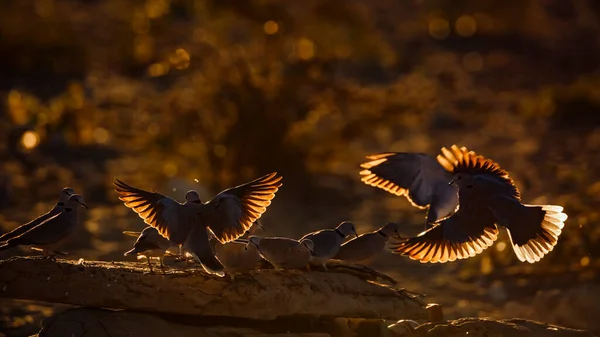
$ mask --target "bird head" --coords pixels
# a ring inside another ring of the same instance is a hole
[[[196,190],[189,190],[185,195],[185,199],[187,202],[191,202],[195,203],[200,204],[201,202],[200,198]]]
[[[83,207],[87,209],[88,209],[88,207],[84,201],[83,197],[82,196],[77,194],[74,194],[70,196],[68,200],[68,204],[71,204],[71,206],[75,206],[75,204],[79,204]]]
[[[308,239],[304,239],[299,243],[302,245],[312,254],[310,255],[314,254],[314,243],[312,240]]]
[[[69,187],[66,187],[62,189],[59,195],[59,201],[61,202],[65,202],[74,194],[74,190],[73,189]]]
[[[344,221],[337,226],[338,231],[344,235],[347,236],[351,234],[354,234],[356,238],[358,235],[356,231],[354,223],[348,221]]]
[[[453,185],[458,187],[459,189],[466,188],[471,188],[475,186],[475,181],[472,175],[465,173],[457,173],[449,183],[449,185]]]

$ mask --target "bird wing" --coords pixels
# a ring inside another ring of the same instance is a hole
[[[68,213],[63,212],[47,219],[29,230],[18,236],[7,241],[7,242],[12,243],[30,245],[35,244],[40,245],[57,243],[67,236],[69,232],[76,223],[71,220]]]
[[[115,190],[119,195],[119,199],[124,202],[125,206],[131,209],[135,212],[143,219],[145,223],[157,229],[162,236],[169,239],[176,244],[180,244],[184,242],[193,223],[193,218],[194,214],[191,208],[183,205],[171,198],[155,192],[150,192],[130,186],[115,178],[114,185],[116,186]]]
[[[441,188],[454,189],[454,187],[448,185],[450,178],[448,174],[440,164],[432,157],[422,153],[404,153],[391,152],[366,156],[370,161],[360,165],[364,170],[360,171],[361,179],[365,184],[380,188],[398,196],[405,196],[413,206],[423,209],[431,204],[435,192]]]
[[[0,242],[7,241],[12,238],[16,237],[28,231],[34,227],[38,225],[44,221],[59,214],[63,208],[56,205],[53,209],[42,215],[34,219],[29,222],[17,227],[11,231],[4,234],[0,236]]]
[[[214,198],[204,205],[203,216],[205,223],[213,234],[222,244],[236,239],[241,236],[252,227],[252,226],[262,215],[270,204],[276,193],[282,185],[281,180],[283,178],[274,172],[244,184],[223,191],[214,197]]]
[[[475,256],[492,245],[497,238],[498,231],[493,214],[486,207],[471,208],[461,204],[457,212],[434,227],[427,230],[415,237],[401,240],[390,238],[388,247],[396,254],[407,255],[412,259],[425,263],[429,262],[433,263],[438,262],[442,263]]]

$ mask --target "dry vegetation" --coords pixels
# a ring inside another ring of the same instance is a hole
[[[205,199],[222,188],[277,169],[284,177],[284,185],[263,219],[269,234],[298,237],[309,230],[333,225],[342,220],[354,220],[362,232],[391,220],[405,224],[406,235],[420,232],[423,215],[402,199],[360,183],[358,165],[368,153],[386,151],[418,151],[436,154],[439,148],[456,142],[493,158],[510,171],[528,203],[562,204],[570,217],[555,251],[534,266],[517,262],[505,240],[478,257],[446,265],[424,265],[396,256],[382,257],[374,266],[400,278],[408,289],[429,294],[431,300],[443,303],[448,317],[487,315],[502,318],[520,316],[600,331],[597,320],[584,318],[586,312],[600,313],[598,283],[600,244],[600,112],[600,8],[595,1],[528,0],[496,1],[485,0],[377,1],[314,1],[106,0],[29,0],[0,2],[0,53],[1,134],[5,137],[0,144],[0,225],[6,231],[49,208],[60,188],[68,184],[84,195],[92,209],[85,213],[85,228],[67,248],[73,258],[120,260],[133,242],[120,231],[143,229],[142,221],[119,203],[110,185],[114,175],[140,187],[182,197],[185,190],[195,187]],[[8,335],[36,331],[36,324],[52,310],[38,304],[14,305],[2,305],[2,328]],[[27,252],[16,250],[0,257]]]

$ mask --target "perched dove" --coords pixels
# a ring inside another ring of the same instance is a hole
[[[56,248],[75,231],[79,223],[79,206],[87,207],[81,195],[74,194],[70,196],[63,209],[59,214],[47,219],[29,230],[18,236],[8,240],[4,245],[0,246],[0,251],[14,247],[24,245],[28,245],[37,250],[41,250],[44,256],[51,256],[60,253]]]
[[[256,247],[260,255],[277,269],[281,270],[286,269],[302,269],[309,263],[313,248],[313,243],[310,239],[297,240],[281,237],[259,237],[251,234],[248,239],[248,246],[252,245]]]
[[[379,188],[398,196],[405,196],[412,205],[421,209],[429,208],[427,214],[425,228],[430,228],[436,222],[441,220],[455,212],[458,205],[458,187],[448,184],[452,178],[452,174],[444,169],[433,157],[422,153],[403,153],[391,152],[366,156],[370,161],[362,164],[361,179],[365,184]]]
[[[18,236],[26,232],[32,228],[38,225],[44,221],[60,213],[63,209],[65,204],[68,200],[70,196],[74,194],[74,189],[67,187],[62,189],[59,195],[59,199],[57,203],[51,210],[35,219],[31,220],[31,221],[16,228],[15,229],[0,236],[0,242],[8,241],[10,239]]]
[[[338,252],[334,257],[336,259],[358,263],[367,261],[373,258],[384,250],[387,242],[390,237],[400,238],[398,231],[398,225],[394,223],[389,223],[375,231],[362,234],[342,244]]]
[[[163,258],[169,248],[173,245],[171,241],[161,236],[156,228],[148,226],[141,233],[129,231],[123,231],[124,234],[138,237],[132,249],[124,253],[125,256],[136,254],[138,258],[146,257],[150,271],[152,271],[151,258],[154,257],[159,258],[160,266],[164,268]]]
[[[520,194],[507,172],[496,163],[464,148],[453,145],[450,150],[442,148],[442,156],[438,157],[440,164],[453,173],[454,177],[451,183],[459,187],[459,207],[457,212],[434,227],[412,238],[393,242],[390,246],[394,253],[407,255],[412,259],[422,262],[446,262],[475,256],[493,244],[497,237],[499,231],[496,224],[506,227],[515,253],[520,261],[532,263],[537,262],[554,248],[567,218],[561,206],[545,205],[526,205],[521,203]]]
[[[224,277],[223,266],[214,255],[209,243],[209,237],[207,230],[222,243],[230,242],[241,236],[266,210],[278,189],[282,185],[281,178],[274,172],[247,183],[222,191],[211,200],[202,204],[195,191],[189,191],[186,195],[187,203],[181,204],[171,198],[155,192],[150,192],[133,187],[115,179],[116,190],[124,204],[135,211],[147,224],[158,229],[159,233],[186,251],[202,264],[206,271]]]
[[[310,264],[315,265],[320,265],[326,270],[326,262],[337,254],[340,247],[344,240],[348,235],[353,234],[358,237],[353,223],[345,221],[338,225],[335,229],[324,229],[304,235],[300,240],[308,239],[312,241],[314,245],[310,260]]]
[[[261,257],[255,245],[247,245],[248,240],[238,239],[228,243],[221,243],[215,238],[211,238],[210,242],[214,253],[232,279],[234,279],[235,274],[246,272],[254,270],[261,259]],[[243,235],[251,235],[258,229],[265,230],[258,219],[256,223]]]

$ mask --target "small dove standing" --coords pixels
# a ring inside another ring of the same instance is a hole
[[[44,214],[34,219],[29,222],[18,227],[11,231],[4,234],[0,236],[0,242],[4,242],[10,239],[18,236],[24,233],[48,219],[60,213],[64,208],[65,204],[68,200],[70,196],[74,194],[74,190],[70,187],[66,187],[61,190],[59,195],[59,199],[57,203],[51,210]]]
[[[163,259],[168,249],[173,246],[172,242],[161,235],[155,227],[147,226],[141,233],[129,231],[124,231],[123,233],[130,236],[138,236],[133,248],[130,250],[124,253],[124,256],[132,255],[136,255],[138,259],[145,257],[151,272],[153,271],[151,262],[151,258],[156,258],[160,261],[160,266],[164,268]]]
[[[523,262],[535,263],[552,251],[558,240],[567,217],[561,206],[549,205],[528,205],[521,202],[520,193],[508,173],[493,161],[466,149],[454,145],[449,149],[443,148],[438,160],[447,170],[453,173],[453,179],[450,183],[459,187],[459,207],[456,213],[441,221],[434,227],[421,233],[416,237],[399,240],[390,244],[390,249],[395,253],[408,256],[423,263],[440,263],[473,257],[492,245],[499,235],[498,224],[506,228],[514,251],[518,259]]]
[[[60,246],[60,244],[71,236],[75,231],[79,224],[79,212],[80,206],[87,208],[82,196],[73,193],[69,198],[61,212],[53,217],[47,219],[29,230],[18,236],[8,240],[4,245],[0,246],[0,251],[19,246],[25,245],[30,246],[34,249],[42,251],[44,256],[49,257],[59,254],[65,254],[54,249]]]
[[[339,251],[333,258],[336,259],[356,263],[364,263],[372,259],[385,250],[387,241],[391,237],[401,238],[398,232],[398,225],[394,223],[388,223],[377,230],[372,232],[362,234],[357,237],[350,240],[341,245]]]
[[[243,235],[266,210],[278,189],[282,185],[280,176],[275,172],[244,184],[222,191],[211,200],[205,203],[200,202],[197,192],[193,191],[186,192],[186,203],[182,204],[171,198],[155,192],[150,192],[130,186],[116,179],[114,183],[120,200],[128,207],[135,211],[145,223],[158,229],[159,233],[180,247],[180,251],[184,250],[200,263],[206,272],[219,276],[224,276],[224,268],[220,261],[216,258],[209,242],[209,230],[211,235],[222,243],[233,241]]]
[[[358,237],[353,223],[345,221],[338,225],[335,229],[325,229],[310,233],[303,236],[300,241],[307,239],[311,240],[314,245],[310,260],[310,265],[321,266],[327,271],[326,262],[337,254],[340,247],[344,240],[348,235],[353,234]]]
[[[224,267],[226,272],[230,277],[233,280],[236,274],[252,271],[256,269],[258,262],[262,259],[255,245],[247,245],[247,240],[243,239],[238,239],[228,243],[221,243],[215,238],[211,238],[210,242],[216,256]],[[258,229],[264,230],[259,220],[243,235],[252,234]]]
[[[313,242],[308,239],[298,240],[282,237],[260,237],[253,235],[248,238],[248,246],[252,245],[256,247],[260,255],[278,270],[293,269],[301,269],[306,267],[309,262],[313,248]]]

